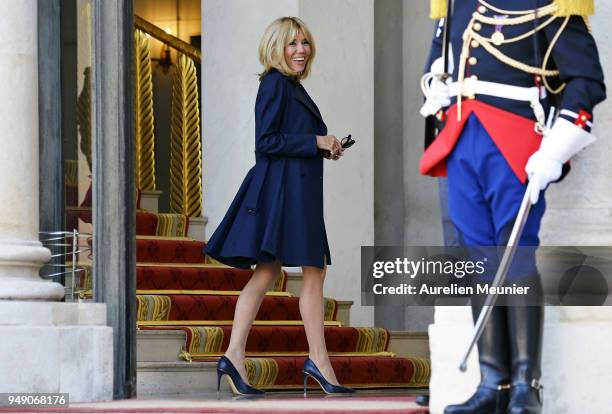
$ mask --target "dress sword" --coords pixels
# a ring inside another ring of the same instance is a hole
[[[531,202],[530,198],[532,182],[530,181],[528,184],[511,233],[501,261],[491,286],[494,288],[493,292],[488,294],[486,298],[474,328],[472,338],[466,350],[459,367],[460,371],[465,372],[467,368],[467,361],[475,345],[480,338],[489,319],[498,296],[497,292],[497,288],[502,286],[506,279],[510,265],[514,256],[527,220],[531,207]]]

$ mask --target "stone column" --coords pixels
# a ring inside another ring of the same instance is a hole
[[[50,252],[38,242],[39,219],[39,164],[38,73],[37,0],[12,1],[0,0],[0,30],[2,34],[4,60],[0,68],[0,114],[2,125],[0,156],[0,370],[0,392],[23,393],[30,392],[69,393],[70,402],[103,400],[112,398],[112,329],[106,326],[106,312],[104,303],[58,303],[64,296],[64,286],[43,280],[38,275],[38,270],[50,257]]]
[[[28,0],[17,3],[3,0],[0,4],[5,3],[4,11],[0,16],[0,28],[4,45],[4,61],[0,68],[0,86],[3,96],[0,102],[0,112],[3,126],[0,156],[0,299],[43,300],[56,300],[65,296],[62,285],[41,280],[38,275],[39,268],[50,259],[50,253],[38,240],[39,211],[38,176],[38,79],[37,56],[37,1]]]

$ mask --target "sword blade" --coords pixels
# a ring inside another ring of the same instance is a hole
[[[450,75],[448,70],[449,64],[449,47],[451,32],[450,33],[451,28],[452,4],[452,0],[447,0],[447,10],[444,24],[443,41],[443,51],[442,49],[443,56],[444,72],[444,76],[447,77]]]
[[[467,368],[467,361],[474,347],[480,338],[489,319],[498,296],[497,293],[497,288],[502,286],[505,282],[510,265],[515,254],[516,250],[531,208],[530,196],[531,182],[529,182],[527,187],[508,242],[495,276],[491,286],[496,288],[493,293],[489,293],[485,301],[475,325],[474,331],[471,339],[459,366],[460,371],[465,372]]]

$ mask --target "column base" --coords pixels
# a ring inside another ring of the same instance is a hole
[[[196,240],[204,241],[208,239],[206,239],[206,225],[208,221],[208,217],[190,217],[189,219],[188,236]]]
[[[70,402],[89,402],[113,400],[113,345],[112,328],[106,325],[106,305],[97,303],[61,303],[28,301],[0,301],[0,372],[11,374],[0,376],[0,388],[1,392],[38,393],[69,393]]]
[[[429,408],[431,414],[442,414],[446,406],[451,404],[460,403],[466,400],[472,395],[480,381],[480,373],[478,365],[477,348],[473,351],[468,362],[467,372],[463,373],[458,368],[473,329],[472,315],[470,306],[435,306],[434,324],[430,325],[428,330],[432,371],[430,383],[430,399]]]
[[[65,294],[63,286],[57,283],[43,280],[38,273],[41,266],[50,260],[51,252],[36,240],[31,241],[23,240],[0,240],[0,300],[30,300],[53,301],[62,299]]]
[[[54,282],[39,280],[26,280],[19,278],[0,278],[0,300],[42,301],[57,301],[62,299],[65,295],[65,290],[62,285]]]

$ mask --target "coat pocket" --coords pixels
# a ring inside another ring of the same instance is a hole
[[[261,159],[254,168],[253,176],[245,197],[245,207],[247,208],[247,212],[251,214],[256,214],[259,206],[259,200],[263,185],[268,171],[269,163],[268,159]]]

